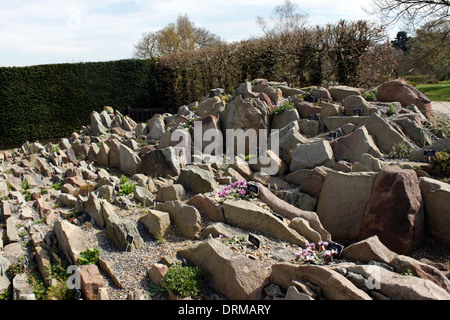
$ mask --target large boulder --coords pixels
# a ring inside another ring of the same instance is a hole
[[[190,165],[181,169],[178,179],[178,184],[180,184],[187,189],[197,193],[205,193],[215,191],[219,189],[219,185],[214,178],[210,172],[197,166]]]
[[[199,211],[194,207],[190,205],[185,204],[180,201],[169,201],[162,203],[156,203],[155,210],[161,211],[169,213],[170,220],[174,223],[182,235],[190,239],[198,239],[202,228],[201,217]]]
[[[180,171],[180,162],[176,151],[173,147],[169,147],[161,150],[153,150],[145,154],[142,158],[142,169],[144,174],[153,178],[160,177],[168,177],[170,176],[175,177],[179,175]]]
[[[323,227],[319,219],[317,214],[315,212],[302,210],[290,204],[276,196],[268,189],[260,184],[259,189],[258,197],[265,203],[275,212],[285,218],[292,220],[298,217],[306,220],[309,224],[312,229],[318,232],[321,236],[323,241],[327,241],[331,239],[330,233]]]
[[[316,198],[320,198],[320,196],[324,182],[328,173],[331,169],[323,166],[319,166],[310,170],[302,177],[299,190],[311,196]]]
[[[342,101],[349,96],[356,95],[361,95],[363,91],[363,89],[346,86],[342,85],[337,85],[339,86],[332,86],[328,89],[334,101]]]
[[[288,109],[283,112],[284,113],[278,114],[274,114],[272,119],[271,121],[270,128],[273,129],[281,129],[293,121],[299,121],[300,119],[297,109]]]
[[[329,131],[333,131],[347,124],[361,125],[367,118],[366,116],[330,116],[324,119],[323,118],[323,122],[324,128],[328,129]]]
[[[397,79],[392,81],[386,82],[382,84],[378,87],[377,97],[379,101],[383,101],[390,102],[398,101],[405,107],[413,104],[426,113],[432,111],[431,106],[431,101],[422,93],[414,87],[402,79]]]
[[[351,116],[355,114],[354,113],[355,109],[361,109],[362,113],[361,115],[364,116],[369,116],[374,113],[378,111],[378,108],[372,105],[368,102],[360,95],[351,95],[353,96],[349,96],[343,101],[345,113],[347,116]]]
[[[129,176],[133,176],[135,174],[140,172],[141,159],[140,158],[138,154],[128,147],[121,143],[119,146],[119,154],[121,167],[121,171],[124,173]]]
[[[139,222],[144,224],[147,228],[150,234],[157,238],[160,237],[164,237],[170,226],[170,220],[169,213],[156,210],[148,210],[147,214],[139,219]]]
[[[412,170],[402,169],[396,166],[386,166],[378,173],[373,185],[371,194],[365,210],[359,235],[359,239],[364,239],[373,235],[377,235],[382,243],[392,250],[400,254],[409,254],[421,244],[425,237],[424,230],[424,221],[423,202],[416,173]]]
[[[406,276],[389,270],[380,266],[374,265],[356,265],[352,266],[347,266],[347,271],[362,275],[371,285],[375,290],[383,295],[395,300],[450,300],[450,295],[446,290],[429,280],[411,276]]]
[[[102,208],[102,213],[105,224],[106,230],[109,237],[113,242],[120,250],[133,251],[141,248],[145,244],[137,229],[136,225],[134,221],[128,219],[122,218],[114,212],[114,206],[107,202],[105,199],[100,200]]]
[[[424,200],[425,218],[425,223],[427,235],[433,239],[446,245],[450,246],[450,184],[430,178],[424,177],[419,178],[420,184],[420,189]]]
[[[107,140],[107,143],[109,147],[109,151],[108,155],[109,161],[109,167],[115,168],[121,170],[120,153],[120,147],[121,143],[118,139],[114,138],[112,138]]]
[[[355,243],[345,248],[342,252],[342,257],[349,260],[367,264],[371,261],[376,261],[384,263],[389,265],[395,258],[397,254],[389,249],[379,240],[378,236],[376,235]]]
[[[330,142],[331,147],[336,161],[343,160],[354,162],[359,161],[362,155],[366,153],[370,154],[376,158],[380,158],[384,157],[373,140],[366,127],[362,126],[353,132],[348,135],[339,138]]]
[[[0,294],[2,294],[7,290],[9,289],[11,284],[6,273],[6,271],[10,265],[11,263],[8,259],[4,257],[0,254]]]
[[[290,165],[291,161],[291,152],[297,145],[307,143],[308,139],[302,135],[299,131],[300,130],[298,121],[291,121],[288,125],[281,129],[277,132],[271,133],[269,140],[270,143],[273,137],[278,140],[279,146],[279,156],[286,164]],[[269,149],[273,147],[269,144]]]
[[[108,133],[104,125],[103,124],[100,114],[96,111],[92,111],[91,116],[91,127],[92,135],[97,136]]]
[[[195,113],[201,117],[209,115],[217,115],[221,112],[224,111],[226,104],[220,97],[216,96],[213,96],[215,97],[205,99],[205,100],[201,101]]]
[[[217,222],[225,222],[225,218],[224,218],[222,206],[216,201],[212,198],[202,194],[198,194],[186,201],[186,204],[191,205],[197,208],[202,214],[206,215],[209,220]]]
[[[258,261],[253,260],[241,255],[236,254],[217,240],[211,238],[198,242],[183,248],[177,252],[179,256],[198,266],[209,274],[209,285],[229,299],[236,300],[261,300],[263,288],[269,283],[269,273],[265,266]]]
[[[333,171],[329,171],[323,185],[322,190],[317,207],[317,214],[325,229],[329,231],[333,238],[353,240],[357,239],[359,234],[367,202],[370,198],[372,190],[372,186],[376,177],[376,173],[366,172],[363,173],[357,172],[346,173]]]
[[[361,124],[357,127],[365,126],[370,134],[374,139],[377,145],[380,149],[386,153],[388,153],[391,151],[395,144],[403,144],[414,150],[415,146],[411,144],[399,127],[398,129],[392,124],[379,116],[378,114],[374,113]]]
[[[60,249],[65,255],[69,259],[74,263],[76,263],[81,253],[86,249],[83,244],[83,232],[80,227],[70,223],[66,220],[59,220],[54,223],[54,231],[58,240],[58,245]]]
[[[162,136],[165,131],[165,126],[163,116],[159,114],[155,114],[152,118],[148,120],[147,125],[148,131],[147,140],[160,140]]]
[[[292,159],[290,164],[290,168],[291,172],[302,169],[311,169],[315,167],[320,166],[332,167],[335,165],[335,161],[332,148],[327,140],[318,141],[318,142],[303,144],[299,145],[291,151],[291,155]]]
[[[13,300],[36,300],[36,297],[34,293],[33,294],[33,289],[28,280],[28,276],[27,273],[21,273],[16,275],[13,279],[12,283],[13,289]]]
[[[254,129],[259,137],[259,129],[270,129],[270,117],[271,111],[267,104],[261,100],[256,98],[248,98],[244,99],[240,96],[237,96],[232,102],[228,104],[227,108],[218,116],[222,124],[222,132],[226,132],[227,129],[236,130],[241,129],[245,132],[249,129]],[[237,137],[233,137],[235,149],[230,152],[236,152],[238,144],[242,144],[242,141],[237,141]],[[249,150],[249,145],[245,143],[245,152],[248,154],[255,150]],[[226,145],[230,145],[228,140]],[[268,137],[264,137],[265,140]]]
[[[297,265],[289,263],[280,263],[272,266],[271,282],[280,286],[284,289],[287,290],[293,280],[300,281],[306,281],[321,288],[323,297],[329,300],[371,300],[369,295],[357,287],[349,280],[344,276],[330,268],[324,266],[312,265]]]
[[[224,215],[226,222],[232,225],[246,229],[262,232],[275,237],[281,240],[283,240],[305,247],[308,242],[304,237],[289,227],[286,221],[280,219],[274,215],[258,206],[250,202],[242,200],[226,200],[223,204]]]

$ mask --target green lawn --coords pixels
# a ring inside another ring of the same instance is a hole
[[[416,88],[426,95],[431,101],[450,101],[450,81],[443,81],[436,84],[421,84],[416,86]]]

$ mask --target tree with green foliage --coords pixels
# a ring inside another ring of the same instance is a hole
[[[405,73],[426,74],[430,74],[438,80],[445,80],[450,78],[450,19],[440,23],[431,21],[420,28],[416,30],[416,35],[407,41],[408,50],[400,68]]]
[[[134,57],[140,59],[146,59],[181,52],[187,52],[217,45],[223,42],[220,37],[203,28],[196,27],[194,23],[189,19],[187,15],[179,15],[177,19],[176,23],[170,23],[162,29],[156,32],[152,31],[143,33],[141,39],[135,46],[135,50]]]
[[[408,51],[408,47],[407,44],[410,39],[406,31],[399,31],[396,36],[396,38],[392,41],[391,42],[394,47],[394,48],[402,50],[403,52],[407,52]]]

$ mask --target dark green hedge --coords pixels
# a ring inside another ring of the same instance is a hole
[[[0,145],[10,145],[42,139],[61,137],[71,133],[90,123],[90,115],[93,110],[101,111],[105,105],[109,105],[126,115],[127,108],[157,107],[160,102],[158,99],[154,60],[121,60],[108,62],[44,65],[25,67],[0,68]]]
[[[107,62],[47,65],[17,68],[0,68],[0,145],[15,144],[42,139],[63,137],[90,123],[90,115],[93,110],[100,111],[106,104],[126,114],[128,108],[164,108],[167,112],[175,113],[180,106],[201,99],[213,88],[222,88],[231,95],[242,81],[264,78],[274,81],[287,82],[290,86],[303,87],[322,85],[326,80],[346,85],[368,87],[382,83],[394,76],[399,56],[389,44],[380,40],[382,32],[376,25],[364,21],[348,22],[343,20],[335,24],[313,27],[292,33],[245,40],[237,43],[223,44],[210,48],[160,57],[156,60],[124,60]]]

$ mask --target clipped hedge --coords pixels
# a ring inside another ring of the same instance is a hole
[[[35,140],[60,137],[67,135],[90,123],[90,115],[93,110],[101,111],[105,105],[109,105],[125,114],[128,107],[137,108],[158,104],[157,85],[154,60],[121,60],[108,62],[66,64],[44,65],[24,67],[0,68],[0,145],[12,145]]]
[[[399,54],[388,42],[383,42],[382,31],[376,25],[363,21],[349,22],[343,20],[338,23],[308,28],[295,33],[256,38],[194,51],[160,57],[156,60],[125,60],[106,62],[46,65],[16,68],[0,68],[0,146],[18,144],[28,141],[66,136],[90,123],[90,115],[93,110],[101,111],[104,105],[109,105],[123,114],[127,114],[127,108],[164,108],[167,112],[175,113],[179,107],[201,99],[208,94],[210,89],[221,88],[231,95],[243,81],[264,78],[273,81],[286,82],[293,87],[308,87],[314,85],[325,85],[330,81],[352,86],[370,87],[397,77],[395,73]]]

